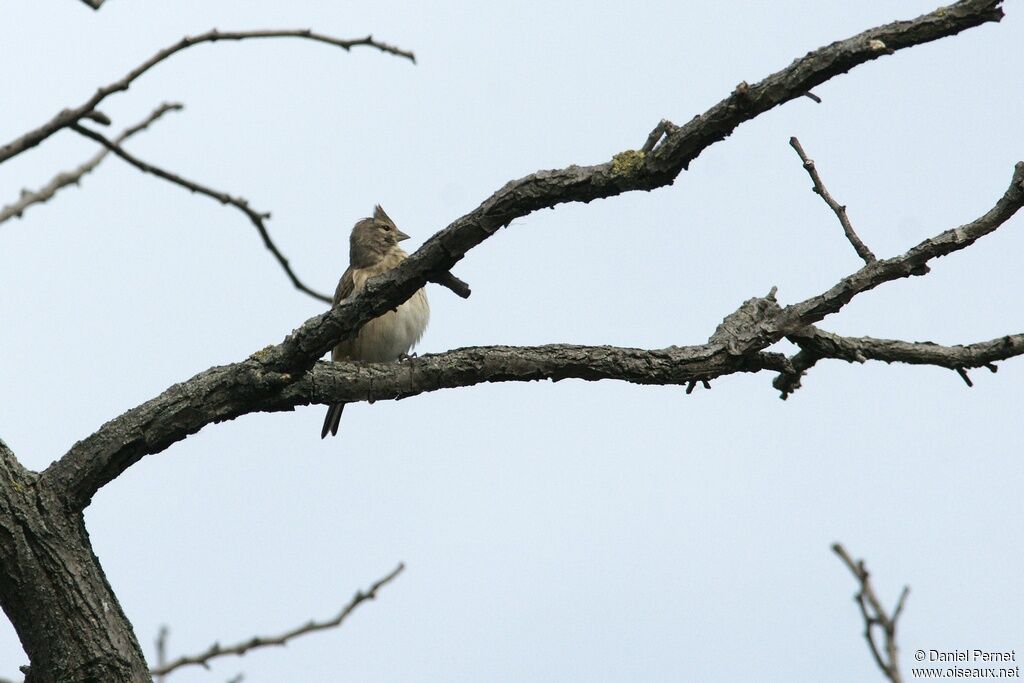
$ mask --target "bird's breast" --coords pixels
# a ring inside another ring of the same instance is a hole
[[[386,313],[368,322],[353,340],[337,345],[333,355],[334,360],[346,359],[373,362],[393,362],[409,352],[421,338],[429,322],[429,307],[424,290],[420,289],[408,300],[397,308]]]

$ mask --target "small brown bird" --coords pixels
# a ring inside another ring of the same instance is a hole
[[[409,299],[397,308],[367,322],[360,330],[355,338],[340,342],[332,350],[332,361],[349,360],[376,362],[394,362],[406,355],[421,338],[428,324],[429,308],[424,289],[420,289]],[[395,268],[408,255],[397,244],[410,237],[400,230],[378,204],[372,218],[364,218],[355,224],[350,237],[350,264],[340,280],[333,299],[334,306],[363,289],[367,280]],[[329,433],[336,436],[345,403],[330,405],[324,422],[321,439]]]

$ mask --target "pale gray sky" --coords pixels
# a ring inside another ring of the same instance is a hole
[[[881,681],[863,640],[851,576],[828,549],[837,539],[866,560],[888,605],[911,584],[900,640],[907,678],[915,649],[1024,649],[1022,360],[971,373],[975,388],[941,368],[822,363],[788,402],[779,401],[768,374],[723,378],[709,391],[578,382],[495,385],[349,408],[339,439],[319,441],[322,406],[218,424],[135,466],[98,494],[86,517],[97,553],[149,656],[160,623],[170,624],[173,656],[331,616],[351,596],[405,560],[407,571],[340,629],[170,677],[176,683],[223,681],[242,671],[246,681]],[[935,9],[932,2],[551,3],[108,2],[98,14],[71,0],[5,4],[2,17],[0,137],[5,142],[92,93],[183,35],[219,29],[307,27],[343,37],[373,36],[416,52],[418,65],[366,49],[350,53],[294,39],[200,46],[160,65],[102,107],[120,130],[166,99],[187,105],[127,145],[140,156],[273,211],[270,230],[302,278],[330,292],[347,263],[347,231],[379,201],[416,245],[511,179],[545,168],[597,163],[640,143],[663,116],[682,123],[728,94],[741,79],[752,83],[812,49],[882,23]],[[824,104],[798,99],[753,121],[704,153],[672,187],[543,212],[516,222],[469,254],[455,272],[474,287],[468,302],[431,285],[432,320],[420,352],[482,344],[595,343],[645,347],[701,343],[740,302],[777,285],[784,304],[821,292],[860,264],[787,143],[798,135],[871,249],[884,258],[985,212],[1005,189],[1022,146],[1024,12],[1011,2],[1006,20],[862,66],[816,90]],[[243,215],[109,159],[80,185],[0,226],[0,434],[27,466],[40,470],[108,419],[214,364],[232,362],[274,342],[324,307],[292,288]],[[935,265],[929,276],[894,282],[861,297],[822,326],[846,334],[964,343],[1022,331],[1022,216],[995,234]],[[91,155],[96,145],[67,131],[0,167],[0,205]],[[0,622],[0,677],[13,677],[26,661],[10,624]]]

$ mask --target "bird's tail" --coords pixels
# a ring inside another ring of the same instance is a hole
[[[332,436],[336,435],[339,427],[341,418],[345,403],[338,403],[330,405],[324,421],[321,436],[322,439],[326,437],[329,432]]]

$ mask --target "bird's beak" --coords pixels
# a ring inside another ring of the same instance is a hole
[[[395,232],[396,234],[396,241],[400,242],[404,240],[409,239],[409,235],[406,234],[400,230],[396,228]]]

